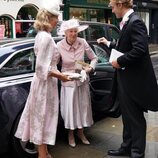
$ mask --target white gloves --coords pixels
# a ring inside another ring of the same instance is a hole
[[[85,70],[82,70],[80,73],[81,77],[80,81],[83,82],[87,79],[87,75]]]

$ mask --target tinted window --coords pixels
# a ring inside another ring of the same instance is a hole
[[[98,25],[100,24],[96,25],[90,24],[92,25],[88,25],[90,26],[85,30],[79,33],[79,37],[82,37],[86,39],[87,40],[91,41],[95,41],[99,38],[102,37],[106,37],[106,39],[108,35],[107,34],[107,30],[108,32],[107,28],[106,30],[104,25]]]
[[[109,63],[109,56],[107,52],[102,48],[98,45],[95,45],[94,43],[93,47],[96,54],[98,58],[98,63]]]
[[[102,63],[107,64],[105,63],[109,64],[109,56],[108,52],[105,52],[107,51],[100,46],[96,44],[90,44],[91,47],[97,56],[98,58],[98,63]],[[84,59],[86,63],[90,63],[90,61],[85,52],[85,56]]]
[[[78,37],[84,38],[84,39],[88,40],[89,38],[89,36],[88,29],[85,30],[78,33]]]
[[[107,34],[104,28],[104,26],[100,25],[102,26],[98,25],[93,25],[89,26],[89,32],[91,41],[92,40],[96,40],[101,37],[106,37]]]
[[[7,77],[7,76],[23,74],[27,73],[34,72],[35,66],[35,57],[34,52],[32,47],[31,49],[25,50],[23,50],[17,53],[0,69],[0,77]]]
[[[110,41],[116,42],[119,37],[119,33],[117,29],[114,27],[109,27],[108,32],[110,37]]]
[[[95,41],[99,38],[102,37],[106,37],[108,40],[115,41],[118,39],[119,34],[119,30],[113,25],[109,25],[101,23],[88,23],[80,21],[80,25],[89,25],[89,26],[86,30],[79,32],[79,35],[77,36],[84,38],[88,41]],[[29,30],[27,34],[27,37],[36,37],[34,36],[38,33],[37,32],[33,27],[32,25]],[[53,29],[52,33],[51,31],[52,36],[58,36],[57,34],[59,27],[60,29],[61,22],[58,22],[56,29]]]
[[[31,26],[28,31],[26,35],[26,37],[35,37],[37,33],[36,29],[32,26]],[[57,33],[61,24],[61,22],[58,22],[58,23],[55,29],[53,29],[51,33],[52,37],[56,37],[59,35]]]

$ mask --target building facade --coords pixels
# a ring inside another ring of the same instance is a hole
[[[111,10],[108,6],[109,2],[109,0],[63,0],[64,6],[64,19],[68,19],[73,17],[76,18],[81,19],[79,20],[96,21],[110,23],[111,21]]]
[[[42,7],[42,2],[45,0],[0,0],[0,39],[3,38],[8,38],[25,37],[27,32],[30,27],[34,22],[38,9]],[[59,20],[66,20],[73,17],[77,18],[81,20],[96,21],[106,23],[111,23],[118,26],[118,22],[114,14],[112,14],[111,8],[108,7],[109,1],[110,0],[59,0],[62,5],[61,4],[62,10],[60,16],[59,15]],[[152,43],[158,43],[158,23],[157,19],[158,13],[158,0],[134,0],[134,9],[141,17],[144,21],[146,25],[148,30],[149,42]]]
[[[44,0],[0,0],[0,38],[12,38],[21,37],[25,37],[27,32],[30,27],[34,22],[38,9],[42,7],[42,1]],[[62,11],[61,14],[59,18],[62,20]],[[61,4],[62,2],[62,0],[61,0]]]
[[[114,15],[112,14],[111,10],[108,6],[109,2],[109,0],[63,0],[64,6],[64,19],[68,19],[74,17],[75,17],[81,20],[95,21],[102,22],[111,23],[117,26],[118,26],[118,21]],[[149,39],[149,43],[158,43],[158,22],[156,17],[158,16],[158,0],[150,1],[152,0],[134,0],[134,10],[138,13],[145,23],[147,27]]]
[[[135,8],[134,6],[135,11],[139,14],[145,23],[147,27],[149,39],[149,43],[157,44],[158,42],[158,19],[157,21],[158,13],[158,0],[152,1],[150,0],[146,1],[136,0],[138,1],[134,1],[134,4]]]

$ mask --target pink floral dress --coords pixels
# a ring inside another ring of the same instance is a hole
[[[19,138],[23,141],[28,141],[32,142],[37,145],[44,144],[55,145],[58,116],[58,112],[59,104],[58,95],[57,78],[52,77],[48,76],[49,70],[52,69],[57,69],[56,64],[58,63],[56,63],[58,56],[56,45],[50,34],[44,31],[39,31],[35,39],[35,44],[34,48],[36,56],[36,68],[34,76],[32,81],[29,95],[23,112],[16,132],[15,136]]]

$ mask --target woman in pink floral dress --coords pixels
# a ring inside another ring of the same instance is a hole
[[[91,104],[90,94],[89,87],[89,72],[94,70],[97,62],[97,56],[96,56],[91,48],[86,41],[86,40],[78,37],[78,32],[79,32],[87,28],[89,26],[83,25],[81,27],[76,19],[70,19],[70,20],[63,22],[60,28],[59,34],[64,34],[65,38],[59,42],[57,44],[58,50],[60,54],[62,63],[62,67],[61,71],[66,73],[68,74],[77,72],[81,73],[82,77],[81,80],[75,80],[67,82],[62,82],[61,93],[61,113],[62,117],[64,120],[65,128],[70,130],[69,131],[68,138],[69,144],[72,148],[76,146],[76,144],[74,136],[74,130],[77,129],[77,134],[78,136],[84,144],[90,144],[90,142],[89,142],[84,134],[84,127],[88,127],[92,125],[93,123]],[[86,54],[89,59],[91,60],[90,64],[86,66],[84,66],[85,65],[84,61],[84,57]]]
[[[19,138],[23,141],[28,141],[32,142],[38,146],[38,150],[39,156],[38,158],[51,158],[51,156],[48,152],[47,148],[47,144],[51,145],[55,144],[56,137],[56,133],[58,118],[58,109],[59,107],[58,94],[57,77],[63,81],[67,81],[70,79],[58,71],[56,66],[57,62],[58,55],[55,42],[51,36],[50,32],[56,25],[58,21],[59,9],[59,5],[52,2],[43,9],[40,9],[37,15],[34,27],[38,30],[38,34],[36,35],[34,48],[36,57],[36,64],[35,73],[32,81],[29,95],[23,112],[16,132],[15,136]]]

